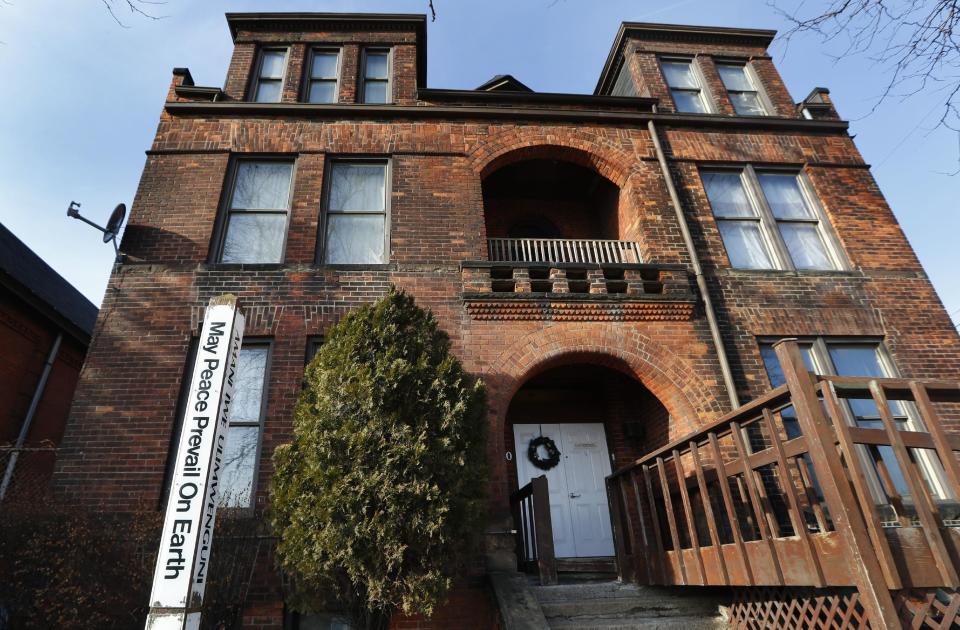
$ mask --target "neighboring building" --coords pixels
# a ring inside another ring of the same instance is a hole
[[[224,88],[197,87],[186,69],[176,69],[123,240],[124,261],[115,267],[59,457],[58,489],[118,511],[161,502],[178,425],[185,372],[204,306],[214,294],[238,294],[248,319],[241,363],[245,401],[231,421],[227,478],[233,507],[264,508],[275,448],[291,439],[291,417],[306,360],[328,328],[352,309],[400,285],[435,312],[468,370],[488,383],[491,480],[487,566],[504,566],[513,546],[510,494],[538,474],[525,453],[532,437],[551,436],[565,457],[547,475],[552,493],[553,543],[563,569],[611,570],[636,577],[654,565],[665,583],[858,587],[865,607],[873,606],[863,575],[878,575],[872,555],[843,553],[868,539],[843,508],[860,509],[822,462],[837,454],[830,444],[818,458],[798,428],[822,411],[801,403],[783,412],[789,461],[818,473],[806,487],[804,515],[820,520],[800,527],[791,492],[778,491],[773,452],[757,424],[748,432],[761,484],[730,467],[741,494],[719,493],[714,465],[673,494],[638,484],[611,503],[602,478],[645,455],[700,430],[787,379],[769,345],[782,337],[798,337],[812,369],[822,374],[958,380],[960,338],[824,88],[795,104],[767,52],[771,31],[631,23],[622,24],[593,96],[534,92],[510,75],[499,75],[475,91],[427,88],[426,18],[418,15],[228,14],[235,46]],[[488,628],[497,610],[479,563],[432,620],[405,620],[403,627]],[[245,627],[280,628],[285,616],[280,583],[265,552],[245,610]],[[870,439],[888,462],[853,482],[900,491],[915,478],[898,475],[862,404],[850,404],[855,441]],[[877,501],[884,520],[913,533],[918,511],[906,492]],[[940,577],[897,578],[885,564],[888,588],[957,586],[946,567]],[[699,549],[717,535],[731,553],[726,561]],[[952,463],[936,499],[956,498]],[[873,540],[901,534],[866,518]],[[739,433],[727,433],[721,450],[734,462]],[[665,489],[677,473],[654,461]],[[923,459],[924,478],[940,480],[944,473]],[[932,424],[958,432],[956,413]],[[741,536],[725,516],[753,523]],[[648,518],[652,511],[659,551],[654,557]],[[926,446],[928,437],[910,437],[910,447]],[[820,566],[824,553],[842,564]],[[821,485],[831,510],[820,509]],[[695,485],[711,494],[705,506]]]
[[[37,500],[48,485],[53,471],[56,449],[63,435],[75,389],[97,316],[97,308],[4,226],[0,224],[0,512],[4,501]]]

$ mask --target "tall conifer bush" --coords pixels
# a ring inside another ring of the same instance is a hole
[[[418,307],[404,291],[393,289],[382,300],[354,311],[333,327],[305,373],[305,385],[295,409],[293,442],[276,449],[271,494],[273,527],[278,538],[278,558],[294,587],[294,607],[315,610],[332,589],[354,617],[358,627],[383,628],[394,610],[430,615],[450,587],[453,572],[474,552],[485,503],[486,476],[484,386],[470,378],[449,350],[450,343],[430,312]]]

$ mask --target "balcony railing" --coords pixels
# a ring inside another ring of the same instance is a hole
[[[639,243],[630,241],[591,239],[500,238],[489,238],[488,243],[488,260],[506,262],[592,263],[600,264],[617,263],[641,263]]]
[[[654,585],[714,585],[789,589],[793,587],[855,587],[832,598],[837,617],[848,616],[835,627],[920,627],[925,617],[948,628],[960,622],[960,568],[957,499],[960,495],[960,438],[945,432],[941,418],[956,417],[960,388],[958,382],[816,376],[806,371],[796,342],[784,342],[775,347],[787,383],[699,431],[670,443],[606,478],[620,577]],[[878,411],[880,428],[851,426],[845,399],[872,401]],[[895,419],[890,404],[911,406],[927,431],[904,430]],[[794,589],[790,608],[801,609],[827,605]],[[734,618],[759,614],[768,602],[734,609]],[[799,619],[765,627],[812,627]],[[933,460],[943,466],[937,471],[922,463]],[[945,602],[939,612],[930,607],[932,601]],[[940,489],[935,491],[931,478],[940,477]]]

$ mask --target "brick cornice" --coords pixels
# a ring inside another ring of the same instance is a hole
[[[623,124],[645,125],[648,119],[668,126],[699,127],[752,130],[761,129],[787,131],[805,131],[817,133],[846,133],[849,124],[845,121],[810,120],[799,118],[763,117],[752,118],[729,116],[590,110],[560,110],[553,108],[519,107],[421,106],[342,104],[219,102],[218,102],[168,102],[164,109],[171,115],[199,115],[209,117],[254,116],[259,117],[336,118],[364,118],[372,120],[397,119],[446,119],[455,120],[490,119],[589,122],[603,124]]]

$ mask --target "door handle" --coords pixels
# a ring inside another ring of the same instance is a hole
[[[569,497],[572,498],[578,498],[582,495],[580,493],[572,492],[573,493],[569,493]]]

